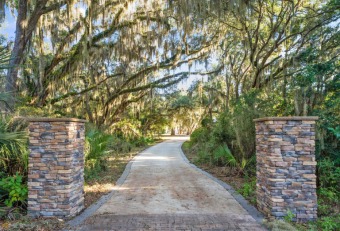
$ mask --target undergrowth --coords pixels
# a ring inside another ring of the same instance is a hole
[[[192,157],[192,162],[199,166],[210,166],[211,169],[220,167],[222,169],[229,168],[228,177],[233,177],[242,179],[242,185],[237,185],[237,191],[245,197],[251,204],[256,205],[255,150],[255,126],[253,120],[255,118],[269,116],[276,116],[280,113],[273,106],[274,102],[264,102],[259,93],[255,92],[251,92],[242,96],[230,105],[228,109],[218,115],[216,119],[208,118],[203,119],[200,127],[191,134],[189,142],[184,143],[183,150]],[[340,230],[339,208],[340,194],[340,158],[339,153],[340,129],[338,125],[339,118],[339,114],[334,113],[334,105],[337,100],[331,100],[322,111],[317,108],[310,113],[320,116],[316,129],[316,138],[317,182],[318,214],[318,221],[302,224],[292,223],[289,219],[270,224],[269,227],[274,230],[325,230],[329,231],[336,230]],[[287,222],[290,223],[284,228]]]

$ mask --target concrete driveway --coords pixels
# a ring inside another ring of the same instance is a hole
[[[125,180],[112,194],[110,198],[79,226],[77,230],[265,230],[255,220],[234,198],[224,187],[187,163],[183,157],[181,150],[181,145],[187,137],[171,138],[144,151],[134,158],[128,175]]]

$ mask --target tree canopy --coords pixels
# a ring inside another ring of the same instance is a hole
[[[5,107],[24,111],[28,108],[40,108],[47,113],[85,118],[100,127],[109,127],[125,118],[127,114],[141,114],[145,103],[156,102],[161,104],[165,116],[177,116],[184,107],[174,105],[183,103],[191,108],[183,109],[195,111],[201,108],[200,122],[207,113],[211,119],[226,109],[232,110],[232,102],[253,91],[259,91],[266,95],[277,99],[275,106],[277,115],[308,115],[326,99],[329,87],[335,84],[339,70],[339,2],[335,0],[313,1],[294,0],[288,1],[205,0],[151,1],[132,0],[128,1],[102,0],[89,1],[61,0],[55,1],[43,0],[29,1],[0,1],[0,16],[4,19],[5,8],[10,9],[16,18],[15,41],[2,41],[1,50],[10,52],[10,57],[1,56],[2,62],[8,62],[8,70],[2,72],[2,89],[11,95]],[[172,103],[159,103],[174,96],[172,87],[193,75],[202,77],[184,94],[178,94]]]

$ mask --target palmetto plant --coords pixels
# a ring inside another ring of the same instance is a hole
[[[224,165],[225,166],[229,166],[236,169],[239,175],[240,174],[244,174],[247,167],[248,168],[255,160],[255,155],[248,159],[242,156],[243,157],[238,158],[232,154],[230,150],[226,144],[222,144],[224,145],[220,145],[214,152],[213,155],[213,159],[216,164]]]
[[[88,178],[103,170],[105,170],[107,166],[106,163],[106,157],[108,144],[112,141],[112,136],[108,134],[106,134],[99,130],[95,128],[88,128],[86,133],[85,158],[85,178]]]
[[[28,154],[27,145],[27,136],[26,132],[13,130],[10,127],[10,123],[4,120],[0,120],[0,167],[1,171],[9,175],[12,175],[18,172],[22,175],[26,175],[27,167]]]
[[[20,128],[12,124],[7,118],[3,118],[1,113],[0,115],[0,170],[7,175],[14,175],[17,171],[22,175],[26,175],[27,171],[28,152],[27,149],[27,134]],[[0,46],[0,75],[6,73],[5,70],[9,68],[10,54],[8,45],[6,46]],[[0,92],[0,103],[2,103],[8,107],[7,103],[10,99],[10,94],[4,92]]]
[[[108,143],[112,140],[112,136],[101,132],[101,131],[93,129],[86,133],[86,145],[87,147],[85,157],[86,160],[94,159],[98,159],[102,157],[107,149]]]
[[[237,165],[237,161],[226,144],[222,145],[221,145],[214,151],[213,155],[213,159],[216,164],[225,165],[232,167],[236,167]]]

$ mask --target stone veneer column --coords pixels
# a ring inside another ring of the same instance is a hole
[[[317,219],[317,213],[316,177],[315,172],[316,168],[315,153],[315,122],[319,117],[276,117],[272,118],[263,118],[254,120],[256,123],[256,148],[257,170],[257,203],[259,210],[270,218],[283,218],[290,210],[294,215],[294,221],[303,222]]]
[[[29,126],[29,148],[30,152],[29,156],[28,177],[28,215],[35,217],[67,217],[75,215],[81,211],[84,207],[84,194],[83,190],[84,180],[84,150],[85,128],[85,120],[62,118],[28,118]]]

